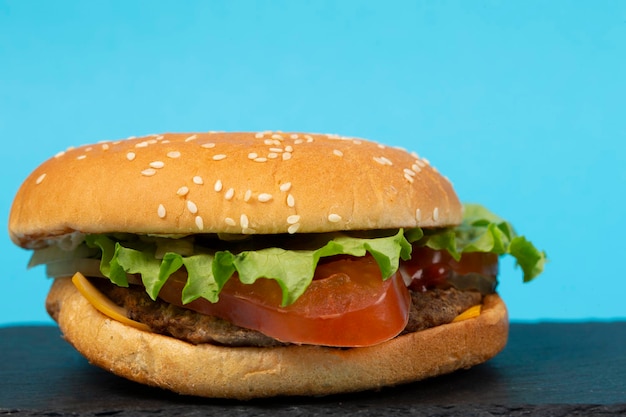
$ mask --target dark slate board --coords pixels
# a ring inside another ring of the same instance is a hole
[[[61,338],[58,328],[51,326],[0,327],[0,415],[92,416],[219,415],[223,416],[238,415],[279,416],[351,414],[362,415],[455,415],[461,416],[542,415],[626,415],[626,322],[606,323],[562,323],[512,324],[509,342],[505,350],[491,361],[470,369],[420,382],[373,392],[315,398],[281,398],[241,402],[188,397],[140,385],[115,376],[90,365]]]

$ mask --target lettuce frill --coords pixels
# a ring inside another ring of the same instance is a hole
[[[400,261],[410,259],[412,245],[427,246],[434,249],[446,250],[457,260],[465,252],[486,252],[513,256],[523,272],[523,281],[528,282],[541,273],[547,258],[545,253],[539,250],[523,236],[517,235],[511,224],[479,205],[467,204],[464,208],[464,219],[458,227],[432,230],[418,228],[383,232],[379,231],[376,236],[357,236],[346,233],[316,235],[315,242],[319,242],[316,247],[296,250],[282,247],[261,247],[257,249],[236,251],[214,249],[196,243],[193,236],[178,239],[120,234],[86,235],[84,241],[72,251],[64,251],[54,246],[36,251],[29,265],[47,264],[49,276],[65,275],[77,265],[87,265],[99,260],[99,273],[119,286],[129,286],[128,274],[138,274],[150,297],[155,300],[161,288],[172,274],[184,267],[188,278],[182,294],[183,304],[201,298],[217,303],[221,290],[229,279],[236,275],[241,282],[249,284],[260,278],[274,279],[282,289],[282,304],[286,306],[296,301],[311,283],[320,258],[341,255],[361,257],[369,253],[377,262],[383,279],[388,279],[398,270]]]

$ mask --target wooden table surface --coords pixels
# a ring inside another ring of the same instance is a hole
[[[90,365],[61,338],[59,330],[53,326],[20,326],[0,328],[0,415],[96,416],[163,415],[322,415],[345,414],[370,415],[526,415],[626,415],[626,322],[605,322],[601,323],[560,323],[512,324],[508,346],[500,355],[486,363],[470,369],[420,382],[373,392],[315,398],[281,398],[245,402],[203,399],[183,396],[137,384],[115,376]]]

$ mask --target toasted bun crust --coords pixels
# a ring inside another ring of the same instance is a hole
[[[221,133],[167,134],[87,145],[61,152],[35,169],[18,191],[9,218],[10,238],[18,245],[31,248],[46,246],[46,240],[76,232],[87,233],[125,232],[141,234],[246,233],[264,234],[326,232],[341,230],[361,230],[406,227],[429,227],[455,225],[461,221],[462,207],[450,183],[423,159],[406,151],[363,140],[328,135],[263,132],[259,133]]]
[[[374,347],[342,349],[313,346],[293,346],[274,348],[232,348],[209,345],[194,345],[169,337],[141,331],[112,320],[98,312],[75,288],[69,278],[56,279],[47,298],[47,309],[58,323],[66,339],[93,364],[133,381],[174,391],[183,394],[220,398],[248,399],[275,396],[300,395],[322,395],[360,391],[401,384],[447,373],[481,363],[496,355],[505,346],[508,334],[508,319],[505,305],[497,295],[486,296],[480,317],[401,336]]]

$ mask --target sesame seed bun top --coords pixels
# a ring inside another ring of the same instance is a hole
[[[246,133],[210,133],[166,134],[86,145],[61,152],[38,167],[24,182],[16,195],[9,219],[10,238],[18,245],[31,248],[45,245],[47,240],[75,232],[88,233],[125,232],[142,234],[184,235],[198,233],[266,234],[327,232],[343,230],[363,230],[405,227],[434,227],[454,225],[461,221],[462,207],[450,183],[417,154],[365,140],[331,135],[274,132]]]

